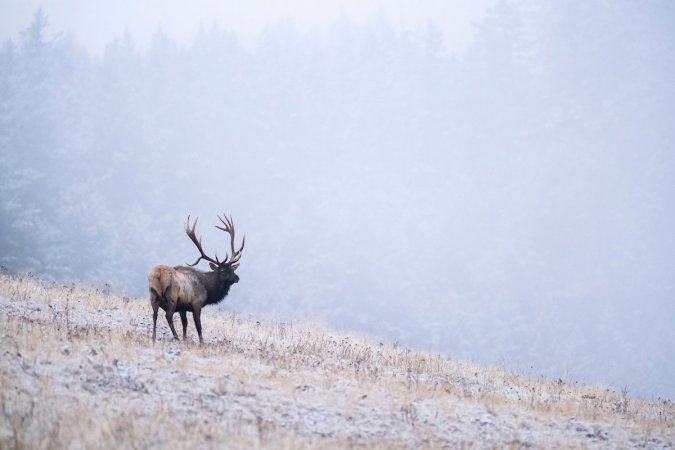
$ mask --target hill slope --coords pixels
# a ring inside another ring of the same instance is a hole
[[[141,447],[231,447],[235,448],[378,447],[628,447],[672,448],[675,442],[675,406],[671,401],[647,402],[601,388],[550,380],[535,379],[496,368],[487,368],[309,325],[265,324],[210,308],[202,316],[206,346],[198,347],[194,325],[190,319],[187,342],[174,342],[160,314],[157,343],[151,341],[151,312],[148,302],[116,297],[88,287],[48,284],[27,276],[13,277],[0,274],[0,402],[0,448],[73,447],[98,448]]]

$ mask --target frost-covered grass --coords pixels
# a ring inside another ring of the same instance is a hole
[[[151,342],[151,311],[148,300],[122,298],[85,286],[62,286],[28,277],[0,275],[0,448],[125,448],[134,447],[211,448],[395,447],[625,447],[630,446],[667,447],[675,443],[675,405],[670,401],[650,402],[599,387],[568,383],[562,380],[537,379],[493,367],[482,367],[428,352],[415,351],[310,324],[269,324],[208,308],[202,316],[206,345],[200,348],[191,318],[186,342],[174,342],[162,315],[158,321],[158,342]]]

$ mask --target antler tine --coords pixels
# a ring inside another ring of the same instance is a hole
[[[245,245],[245,234],[242,239],[242,244],[239,250],[235,252],[234,249],[234,224],[231,214],[229,220],[232,229],[232,233],[233,231],[231,244],[233,254],[231,262],[231,264],[237,263],[241,257],[243,249]],[[238,266],[238,264],[235,265]]]
[[[235,256],[233,256],[231,263],[235,263],[238,262],[241,257],[245,244],[245,234],[242,239],[242,244],[239,250],[237,251]]]
[[[235,232],[235,228],[233,220],[230,214],[229,219],[227,215],[223,214],[223,217],[218,216],[218,218],[224,226],[222,227],[216,225],[216,228],[226,232],[230,235],[231,255],[230,264],[234,265],[240,259],[245,243],[245,235],[242,241],[242,245],[238,251],[235,251],[234,246]],[[228,261],[228,256],[223,262],[223,263]]]
[[[195,245],[200,252],[201,255],[194,264],[185,263],[192,267],[197,265],[201,259],[214,263],[218,265],[220,264],[217,259],[215,260],[207,256],[204,252],[202,246],[201,235],[199,239],[196,238],[195,231],[198,220],[197,217],[192,227],[190,229],[190,216],[188,216],[187,221],[185,227],[185,231],[188,236]]]
[[[232,232],[231,228],[227,222],[225,221],[218,215],[218,219],[223,223],[224,227],[219,226],[215,224],[215,228],[219,229],[226,232],[232,236]],[[229,257],[227,253],[226,252],[226,256],[223,262],[224,263],[228,262]],[[227,220],[227,217],[224,218]]]

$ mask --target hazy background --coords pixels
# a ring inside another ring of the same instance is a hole
[[[327,2],[324,9],[297,2],[261,2],[253,8],[203,1],[190,10],[170,2],[118,2],[114,8],[101,2],[1,2],[0,100],[0,263],[11,271],[34,271],[61,279],[105,283],[131,295],[146,295],[146,275],[153,265],[193,262],[197,252],[181,228],[187,215],[199,216],[206,251],[222,256],[229,246],[226,237],[212,227],[218,213],[229,212],[247,239],[238,284],[222,307],[284,321],[310,318],[412,346],[437,350],[451,356],[569,380],[602,383],[642,396],[675,398],[675,27],[675,3],[668,1],[525,0],[517,2]]]
[[[276,21],[291,19],[296,27],[306,32],[325,30],[341,15],[354,22],[364,23],[376,12],[383,15],[394,26],[411,28],[423,24],[431,17],[437,25],[442,38],[449,49],[463,51],[471,42],[476,31],[475,24],[485,16],[487,8],[496,4],[498,0],[388,0],[323,0],[319,1],[297,0],[256,0],[244,2],[233,0],[193,0],[188,2],[160,0],[117,0],[113,2],[102,0],[0,0],[3,7],[0,17],[0,39],[5,39],[16,36],[25,26],[35,10],[41,7],[49,16],[53,33],[64,32],[72,34],[81,46],[98,55],[113,37],[119,35],[126,29],[133,35],[135,43],[144,47],[151,43],[159,28],[169,33],[173,39],[185,43],[192,42],[200,28],[211,27],[214,23],[236,34],[240,43],[249,48],[256,46],[260,32]]]

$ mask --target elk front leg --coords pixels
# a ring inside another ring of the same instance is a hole
[[[201,309],[197,307],[198,308],[194,308],[193,313],[193,317],[198,334],[200,343],[201,346],[203,343],[202,332],[200,316],[201,313]]]
[[[188,322],[187,315],[186,311],[179,311],[180,316],[182,325],[183,333],[183,340],[186,340],[186,331]]]

